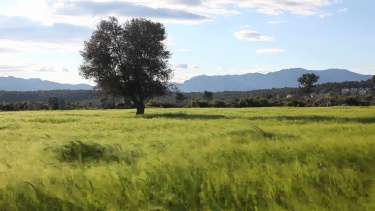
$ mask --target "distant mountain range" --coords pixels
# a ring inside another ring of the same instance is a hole
[[[35,78],[36,79],[25,79],[17,78],[10,76],[8,77],[0,77],[0,90],[9,91],[28,91],[49,90],[81,90],[81,89],[85,90],[92,89],[92,86],[91,86],[87,84],[79,84],[75,85],[69,84],[63,84]]]
[[[297,79],[303,74],[308,73],[313,73],[320,76],[318,83],[319,84],[330,82],[358,81],[371,79],[373,75],[364,75],[352,72],[348,70],[342,69],[312,70],[308,70],[300,68],[293,68],[291,69],[285,69],[275,72],[265,74],[257,73],[252,73],[240,75],[209,76],[203,75],[194,77],[180,84],[179,89],[184,92],[195,92],[210,91],[214,92],[227,91],[248,91],[260,89],[266,89],[290,87],[298,87],[298,83]]]
[[[265,74],[257,73],[252,73],[240,75],[209,76],[203,75],[194,77],[186,81],[179,85],[179,89],[184,92],[197,92],[210,91],[214,92],[225,91],[248,91],[260,89],[265,89],[291,87],[298,87],[297,79],[303,74],[308,73],[314,73],[320,76],[318,84],[330,82],[358,81],[371,79],[373,75],[364,75],[356,73],[343,69],[312,70],[308,70],[300,68],[293,68],[291,69],[285,69],[275,72]],[[87,84],[80,84],[76,85],[68,84],[64,84],[38,79],[23,79],[12,77],[0,77],[0,90],[11,91],[26,91],[49,90],[59,90],[63,89],[72,90],[77,90],[81,89],[86,90],[94,88]]]

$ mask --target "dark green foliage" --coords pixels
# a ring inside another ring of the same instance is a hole
[[[214,100],[212,103],[212,107],[221,108],[222,108],[226,107],[226,103],[224,101],[220,100]]]
[[[82,164],[96,162],[123,162],[127,164],[133,164],[136,160],[136,159],[142,155],[142,152],[138,150],[134,150],[124,151],[120,146],[114,145],[115,146],[107,145],[102,145],[95,143],[86,143],[79,141],[73,141],[68,144],[54,150],[58,157],[60,161],[64,162],[73,163],[77,163],[77,162]]]
[[[300,87],[305,93],[309,94],[313,92],[313,88],[317,85],[313,85],[319,80],[319,76],[313,73],[308,73],[304,74],[300,77],[298,79],[299,84],[301,85]]]
[[[207,101],[203,99],[203,93],[196,92],[192,93],[183,93],[179,92],[161,97],[156,97],[146,102],[146,107],[160,107],[164,108],[179,107],[254,107],[281,106],[339,106],[343,105],[362,106],[375,105],[374,85],[370,79],[366,81],[356,81],[337,83],[331,83],[319,84],[314,88],[316,95],[312,98],[305,97],[301,89],[295,88],[289,88],[247,91],[243,92],[228,91],[215,93],[215,98],[220,100]],[[133,108],[135,107],[127,97],[124,102],[120,99],[116,99],[116,102],[112,102],[112,98],[109,98],[97,91],[91,90],[53,90],[51,91],[17,92],[12,92],[0,91],[0,109],[2,111],[44,110],[49,110],[48,101],[49,96],[55,96],[66,100],[63,110],[82,109],[116,109]],[[345,88],[365,88],[369,89],[366,95],[350,94],[341,95],[341,90]],[[100,102],[100,99],[108,99],[109,104]],[[286,98],[290,94],[292,98]]]
[[[43,102],[39,102],[21,101],[23,102],[18,102],[6,103],[4,102],[0,104],[0,111],[17,111],[36,110],[47,110],[52,109],[52,107],[50,107],[48,103]],[[64,108],[58,105],[55,105],[58,107],[53,107],[56,109],[72,110],[77,109],[95,109],[99,108],[99,104],[90,102],[84,103],[72,102],[68,102],[64,104]]]
[[[286,99],[285,104],[285,106],[300,107],[304,107],[306,104],[304,100],[302,99],[304,98],[298,97],[294,97]]]
[[[180,103],[186,99],[186,97],[183,93],[179,92],[176,92],[175,97],[176,102],[179,103]]]
[[[100,92],[93,90],[52,90],[48,91],[27,91],[23,92],[19,91],[0,91],[0,102],[4,101],[9,103],[12,102],[30,101],[37,102],[48,102],[49,97],[53,97],[52,96],[64,99],[67,102],[87,102],[89,101],[94,102],[98,102],[101,96]]]
[[[203,99],[209,101],[211,101],[213,98],[213,92],[205,91],[203,93]]]
[[[192,99],[187,103],[187,107],[192,107],[190,108],[199,107],[199,100],[197,99]]]
[[[171,77],[172,71],[169,66],[168,61],[171,54],[166,49],[164,41],[167,38],[164,26],[160,23],[155,23],[145,19],[133,19],[127,22],[122,26],[115,17],[110,17],[108,21],[103,20],[99,24],[89,40],[84,43],[84,50],[80,52],[85,62],[80,66],[80,74],[87,79],[93,79],[96,83],[98,88],[106,94],[117,97],[127,97],[131,99],[137,109],[137,114],[144,114],[145,100],[152,97],[165,95],[169,88],[168,81]]]
[[[60,160],[66,162],[76,162],[85,163],[91,161],[97,161],[105,159],[103,160],[109,161],[114,160],[118,160],[118,158],[117,157],[113,155],[115,148],[109,147],[104,147],[99,144],[95,143],[84,143],[80,141],[73,141],[68,144],[56,150]]]
[[[205,101],[199,101],[198,103],[198,107],[203,108],[205,108],[210,107],[210,106],[209,102]]]
[[[52,110],[57,110],[57,109],[65,107],[65,101],[63,99],[61,100],[57,97],[49,97],[48,101],[49,107]]]

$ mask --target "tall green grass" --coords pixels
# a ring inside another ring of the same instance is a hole
[[[335,107],[331,108],[259,108],[237,109],[148,109],[145,116],[134,116],[134,111],[124,110],[71,111],[0,112],[0,208],[4,210],[375,210],[375,107]]]

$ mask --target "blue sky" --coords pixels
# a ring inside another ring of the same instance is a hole
[[[174,81],[183,81],[197,75],[216,75],[239,74],[257,72],[264,73],[277,71],[281,69],[300,67],[313,70],[320,70],[332,68],[340,68],[364,74],[375,75],[375,1],[371,0],[193,0],[94,0],[0,0],[0,76],[13,76],[23,78],[38,78],[65,83],[93,83],[80,77],[78,73],[78,68],[82,62],[79,52],[83,47],[83,42],[88,39],[100,20],[115,16],[122,22],[132,18],[144,17],[164,24],[168,34],[167,47],[173,53],[170,63],[174,70]]]

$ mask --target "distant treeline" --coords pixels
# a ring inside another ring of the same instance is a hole
[[[40,102],[48,102],[50,97],[57,97],[64,100],[68,102],[99,102],[101,97],[100,92],[93,90],[58,90],[42,91],[44,90],[38,91],[0,91],[0,102],[12,103],[17,102],[27,101]]]
[[[171,92],[167,96],[150,99],[146,103],[146,107],[161,107],[165,108],[174,107],[260,107],[283,106],[335,106],[339,105],[362,106],[375,105],[375,100],[374,85],[372,80],[357,82],[329,83],[317,85],[313,97],[308,96],[298,88],[284,88],[247,91],[229,91],[212,93],[207,91],[203,92],[184,93],[180,92]],[[33,110],[64,109],[101,109],[130,108],[134,107],[128,99],[121,99],[104,96],[98,91],[92,90],[52,90],[50,91],[29,91],[25,92],[11,91],[0,91],[0,110],[7,111]],[[346,89],[356,88],[368,88],[367,93],[362,95],[349,93],[342,95],[342,89]],[[51,99],[55,99],[52,103]]]

